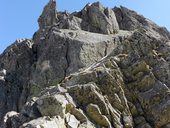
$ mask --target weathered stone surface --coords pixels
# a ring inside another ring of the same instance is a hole
[[[56,24],[56,27],[62,29],[80,30],[80,29],[91,32],[106,34],[113,34],[118,32],[119,30],[119,26],[117,22],[116,17],[113,10],[108,8],[103,7],[100,2],[98,2],[91,4],[87,4],[82,10],[78,12],[74,12],[70,14],[67,12],[61,12],[57,13],[58,21]]]
[[[17,128],[24,123],[30,120],[29,118],[25,116],[14,111],[10,111],[12,112],[8,112],[5,116],[3,120],[3,123],[1,127],[4,128]]]
[[[0,78],[2,78],[0,81],[0,106],[0,119],[2,119],[2,115],[3,117],[6,112],[13,110],[13,111],[17,111],[26,101],[26,95],[29,95],[25,93],[24,93],[28,88],[28,84],[31,67],[32,63],[33,63],[32,58],[32,50],[31,50],[33,43],[33,41],[28,39],[19,39],[21,40],[16,40],[15,43],[8,47],[0,56],[0,69],[1,73]]]
[[[97,124],[103,127],[111,127],[111,125],[107,117],[101,114],[100,110],[98,106],[93,104],[89,104],[86,109],[88,116]]]
[[[40,86],[46,86],[51,84],[56,83],[56,84],[60,82],[64,79],[64,77],[79,70],[81,68],[83,68],[89,66],[111,52],[113,48],[117,46],[118,41],[113,42],[115,41],[113,40],[117,38],[131,35],[131,33],[130,32],[126,32],[120,31],[120,33],[115,35],[105,35],[93,33],[91,33],[84,31],[78,30],[76,31],[59,29],[61,30],[59,31],[54,27],[49,33],[48,37],[43,42],[39,42],[37,45],[37,51],[38,57],[35,65],[35,68],[32,73],[32,79],[31,84],[42,87]]]
[[[67,112],[69,112],[77,118],[81,123],[89,121],[88,120],[86,116],[82,110],[80,109],[74,108],[76,107],[71,104],[67,104],[66,108],[67,110]]]
[[[56,1],[54,0],[50,0],[48,4],[45,6],[43,11],[41,15],[38,20],[39,25],[40,29],[44,29],[53,25],[55,25],[56,21],[57,21],[56,8]]]
[[[74,115],[72,115],[69,113],[66,114],[66,119],[67,127],[72,128],[78,128],[78,127],[80,123],[81,122],[77,120]]]
[[[21,126],[18,128],[43,128],[41,127],[46,128],[66,128],[64,120],[60,117],[52,117],[54,118],[46,117],[40,117],[42,118],[38,118],[27,123],[25,123]]]
[[[166,29],[162,28],[135,12],[123,7],[111,9],[105,8],[98,2],[91,4],[87,4],[81,11],[72,13],[64,12],[56,12],[56,4],[55,0],[50,0],[39,19],[39,29],[34,35],[32,40],[24,39],[18,40],[4,51],[0,56],[0,127],[5,128],[37,128],[41,127],[48,128],[94,128],[98,127],[131,128],[159,128],[163,127],[168,128],[170,120],[170,70],[169,66],[170,60],[170,34]]]
[[[57,115],[61,117],[62,118],[64,118],[65,114],[66,105],[68,102],[64,96],[62,95],[55,95],[53,96],[49,96],[43,97],[39,99],[35,102],[37,102],[37,107],[40,112],[42,116],[53,116]]]
[[[113,127],[108,124],[115,124],[112,126],[116,127],[122,127],[121,123],[120,122],[120,112],[123,115],[126,126],[132,127],[133,125],[132,117],[131,116],[124,93],[122,89],[123,85],[124,86],[122,82],[122,78],[117,75],[121,72],[115,67],[113,59],[112,61],[106,61],[106,65],[110,67],[106,69],[101,66],[104,64],[94,66],[94,70],[93,68],[92,71],[88,70],[79,74],[72,75],[72,77],[69,81],[65,83],[68,88],[68,92],[73,98],[76,102],[78,106],[85,111],[87,111],[83,109],[89,106],[89,104],[97,104],[101,112],[102,113],[98,112],[98,116],[95,117],[102,117],[98,119],[105,120],[109,127]],[[113,98],[112,92],[114,95],[114,91],[117,96],[117,99],[119,99],[119,103],[111,98],[112,96]],[[93,118],[93,120],[97,121],[100,125],[101,121],[97,120],[94,119],[94,114],[88,115],[91,112],[88,112],[87,116]],[[114,73],[115,75],[116,72],[119,73],[115,76],[111,76],[113,75],[109,73]],[[109,68],[111,68],[116,71],[111,71],[111,69]],[[115,103],[119,104],[119,106],[117,105],[116,107]],[[101,95],[105,93],[105,96]],[[114,79],[113,77],[118,77]],[[127,117],[128,118],[130,119],[128,121]],[[107,119],[108,117],[108,121],[107,123]],[[109,63],[109,62],[110,62],[110,66]]]
[[[160,27],[153,22],[141,15],[140,15],[134,11],[127,9],[126,7],[120,6],[120,8],[118,7],[116,7],[113,9],[115,13],[117,21],[118,21],[119,27],[120,29],[127,30],[134,30],[136,29],[142,32],[147,32],[150,36],[161,37],[163,36],[164,39],[170,39],[170,34],[166,28],[164,27]]]
[[[168,103],[169,99],[167,96],[169,95],[169,91],[168,84],[166,84],[165,78],[168,82],[169,76],[164,69],[166,66],[167,62],[163,60],[163,56],[160,57],[154,53],[146,54],[146,49],[151,52],[155,49],[155,45],[158,45],[157,42],[153,43],[155,39],[155,38],[151,39],[147,38],[145,34],[139,33],[133,33],[136,34],[132,36],[131,41],[129,45],[134,49],[138,49],[138,54],[140,58],[144,58],[142,62],[140,59],[136,59],[136,61],[131,61],[131,56],[129,56],[120,63],[120,67],[123,68],[123,73],[125,76],[128,83],[127,85],[132,93],[132,89],[134,94],[132,98],[133,102],[138,106],[138,112],[140,112],[142,116],[143,115],[145,114],[146,120],[150,122],[155,127],[160,127],[169,122],[169,107]],[[154,71],[157,70],[164,71],[166,72],[161,74],[163,75],[156,75],[159,73]],[[160,65],[159,68],[155,62],[155,61],[160,63],[162,64],[164,68],[163,69]],[[125,52],[130,52],[131,48],[127,49],[127,45],[126,43],[124,48],[128,51]],[[139,126],[143,127],[150,127],[148,123],[144,126],[142,124]],[[135,39],[138,39],[138,43],[141,44],[136,47],[135,44],[137,43]],[[139,104],[141,105],[142,111],[139,109]],[[147,46],[147,48],[145,43],[141,43],[145,41],[148,45]],[[128,64],[128,67],[124,67],[125,64]],[[165,109],[166,113],[162,114]],[[168,70],[170,69],[166,68],[168,72]]]
[[[87,4],[84,8],[80,13],[82,13],[81,18],[83,19],[82,23],[82,27],[84,31],[85,30],[92,32],[96,32],[100,33],[107,34],[117,33],[119,31],[119,27],[114,13],[111,9],[105,8],[100,4],[102,3],[97,2],[92,4]]]
[[[41,114],[38,109],[37,106],[36,100],[38,100],[38,98],[37,97],[33,97],[33,98],[27,101],[20,111],[20,113],[21,113],[29,117],[30,118],[36,118],[41,117]]]

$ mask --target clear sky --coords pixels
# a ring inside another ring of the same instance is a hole
[[[38,29],[38,25],[37,20],[41,13],[45,4],[49,1],[47,0],[1,0],[0,3],[0,52],[1,54],[3,50],[17,39],[22,38],[32,38],[33,33]],[[140,14],[144,15],[145,17],[150,19],[156,23],[161,26],[165,26],[169,31],[170,29],[170,0],[98,0],[99,1],[105,6],[110,7],[118,6],[122,5],[128,8],[136,11]],[[66,10],[70,12],[80,10],[84,7],[86,3],[90,2],[91,3],[97,1],[97,0],[58,0],[57,3],[57,10],[61,11]]]

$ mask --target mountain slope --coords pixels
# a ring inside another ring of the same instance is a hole
[[[98,2],[92,4],[88,4],[80,11],[69,14],[68,12],[56,12],[56,4],[55,0],[50,0],[44,9],[39,19],[39,30],[33,35],[33,39],[28,39],[18,40],[4,51],[0,56],[0,123],[2,128],[36,128],[40,127],[47,128],[90,128],[101,127],[130,128],[134,127],[139,128],[151,128],[170,127],[170,110],[169,97],[170,93],[169,89],[170,85],[170,70],[169,65],[170,59],[170,34],[166,29],[159,26],[135,12],[124,7],[116,7],[112,9],[105,8]]]

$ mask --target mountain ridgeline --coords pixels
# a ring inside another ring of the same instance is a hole
[[[56,12],[56,0],[50,0],[44,9],[38,20],[39,26],[38,31],[34,34],[32,39],[18,39],[0,55],[0,128],[170,128],[170,34],[165,27],[160,27],[153,22],[133,11],[121,6],[110,9],[105,7],[98,2],[87,4],[81,11],[70,13],[66,12]]]

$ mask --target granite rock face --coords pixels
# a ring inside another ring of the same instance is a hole
[[[98,33],[107,34],[117,33],[119,30],[119,28],[114,11],[111,9],[106,8],[104,7],[98,2],[91,4],[87,4],[82,10],[78,12],[74,12],[70,14],[67,12],[63,12],[55,13],[55,5],[56,5],[55,1],[50,1],[48,5],[45,7],[43,12],[39,19],[39,24],[40,28],[52,26],[50,25],[56,25],[56,28],[65,29],[77,30],[81,29],[87,31]]]
[[[138,29],[140,31],[147,32],[151,37],[151,35],[157,37],[162,37],[163,35],[163,39],[166,38],[166,39],[170,39],[170,35],[168,31],[165,27],[160,27],[153,22],[143,16],[138,14],[134,11],[130,10],[125,7],[121,6],[120,8],[117,7],[113,8],[113,10],[115,13],[117,21],[119,25],[119,28],[123,30],[127,30],[132,31],[136,29]]]
[[[39,30],[33,35],[33,39],[23,39],[17,40],[0,55],[0,127],[5,128],[98,128],[104,127],[109,128],[166,128],[170,127],[170,34],[165,28],[159,26],[135,12],[124,7],[116,7],[112,9],[103,7],[99,2],[88,4],[80,11],[71,13],[65,12],[56,12],[56,0],[50,0],[44,9],[39,19]]]
[[[57,16],[56,11],[56,1],[54,0],[50,0],[48,4],[45,6],[43,11],[41,15],[38,20],[39,25],[40,29],[46,28],[52,26],[50,25],[55,25],[56,21],[57,21],[57,17],[55,16]]]

